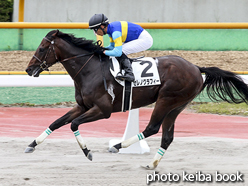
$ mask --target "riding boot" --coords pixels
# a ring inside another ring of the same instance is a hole
[[[117,79],[122,81],[126,80],[127,81],[133,82],[135,79],[132,69],[131,63],[128,57],[127,57],[123,52],[121,56],[116,58],[119,62],[120,66],[122,66],[122,67],[125,72],[124,76],[120,71],[117,75],[116,78]]]

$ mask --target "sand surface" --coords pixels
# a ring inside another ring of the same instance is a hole
[[[152,176],[156,175],[156,182],[151,183],[151,185],[233,185],[248,185],[248,140],[238,139],[199,137],[177,137],[171,145],[156,170],[146,170],[140,167],[146,165],[151,161],[160,145],[160,138],[156,137],[152,137],[146,140],[151,149],[149,153],[140,155],[136,154],[111,154],[107,151],[110,138],[84,138],[89,147],[93,152],[93,161],[91,162],[84,156],[75,139],[48,139],[38,146],[33,154],[25,154],[24,149],[35,139],[31,138],[14,138],[0,137],[0,186],[67,186],[86,185],[113,186],[146,185],[147,178],[152,179]],[[248,71],[247,65],[248,51],[205,52],[199,51],[146,51],[129,57],[134,57],[143,55],[153,57],[167,55],[178,55],[199,66],[215,66],[225,70],[238,71]],[[24,71],[34,52],[35,51],[13,51],[9,52],[0,52],[0,71]],[[242,175],[243,182],[216,182],[216,171],[225,176],[231,175],[234,180],[236,174]],[[193,175],[197,181],[199,173],[211,177],[211,182],[198,181],[192,182],[182,175],[186,172]],[[170,173],[181,178],[178,182],[165,182],[165,176]],[[61,64],[57,64],[49,70],[53,71],[64,70]]]
[[[25,154],[24,150],[29,143],[34,140],[31,138],[12,138],[0,137],[0,186],[22,186],[20,185],[35,186],[47,185],[52,186],[98,185],[100,186],[111,185],[115,186],[140,185],[146,185],[148,179],[154,179],[154,174],[158,175],[155,180],[162,179],[163,181],[152,182],[150,185],[217,185],[216,179],[216,171],[223,175],[226,174],[232,175],[233,180],[235,175],[239,174],[244,182],[222,182],[217,184],[220,185],[247,185],[248,181],[248,140],[238,139],[199,137],[180,137],[176,138],[164,156],[156,170],[146,170],[140,167],[148,164],[152,159],[158,148],[160,143],[160,138],[156,137],[152,137],[146,140],[150,148],[150,153],[144,154],[110,154],[107,150],[110,138],[85,138],[88,148],[92,150],[93,154],[93,160],[92,162],[85,158],[75,139],[48,139],[38,146],[35,152],[30,154]],[[207,177],[211,176],[212,182],[190,182],[187,176],[183,177],[184,170],[188,174],[198,175],[196,172],[203,174]],[[174,175],[175,180],[177,175],[181,179],[177,182],[165,182],[165,175],[170,173]]]
[[[235,71],[248,71],[247,58],[248,60],[248,51],[146,51],[134,54],[128,56],[130,57],[137,57],[139,56],[156,57],[168,55],[176,55],[180,56],[184,58],[192,63],[201,67],[209,67],[213,66],[221,68],[224,70]],[[24,71],[28,64],[34,54],[34,51],[8,51],[4,52],[0,52],[0,57],[1,61],[0,66],[0,71]],[[52,71],[63,71],[65,70],[61,64],[56,64],[48,69]]]

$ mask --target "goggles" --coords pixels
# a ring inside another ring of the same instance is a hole
[[[96,33],[97,33],[97,32],[100,27],[96,27],[91,29]]]

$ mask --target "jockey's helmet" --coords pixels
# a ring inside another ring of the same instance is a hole
[[[99,27],[101,26],[99,25],[108,25],[109,21],[107,17],[103,14],[96,14],[90,18],[89,23],[89,28],[92,29]]]

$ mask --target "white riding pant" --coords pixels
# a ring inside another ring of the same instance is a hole
[[[148,49],[153,45],[153,39],[149,33],[145,30],[143,30],[138,38],[138,39],[130,41],[131,42],[123,43],[122,48],[123,53],[127,55],[134,53],[135,53],[147,50]]]

